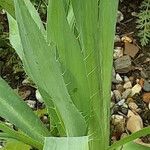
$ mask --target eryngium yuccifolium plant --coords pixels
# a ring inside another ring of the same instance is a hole
[[[1,0],[0,4],[6,9],[9,23],[9,38],[11,44],[22,61],[26,72],[35,84],[46,106],[47,112],[50,119],[50,128],[46,128],[37,116],[27,105],[8,85],[1,77],[0,80],[0,116],[4,118],[17,127],[18,131],[12,129],[2,122],[0,124],[0,128],[3,132],[0,136],[0,138],[9,138],[21,141],[38,149],[51,150],[113,150],[120,146],[150,132],[150,128],[146,128],[123,139],[110,146],[109,138],[110,134],[109,120],[110,116],[110,98],[112,65],[113,49],[118,0],[48,0],[46,29],[37,11],[29,0]]]

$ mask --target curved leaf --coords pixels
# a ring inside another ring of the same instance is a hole
[[[6,119],[16,126],[25,133],[29,136],[41,142],[43,141],[44,137],[49,135],[49,133],[48,131],[39,119],[27,105],[16,93],[12,90],[2,78],[0,78],[0,116]]]
[[[32,80],[36,83],[39,88],[45,91],[49,94],[52,99],[53,102],[57,108],[65,126],[66,131],[68,135],[72,136],[85,135],[87,127],[84,119],[73,103],[68,92],[62,76],[60,71],[59,64],[56,60],[53,52],[51,46],[47,44],[45,39],[42,33],[35,22],[34,21],[29,12],[28,9],[25,4],[25,0],[19,1],[21,0],[15,0],[15,4],[16,16],[19,29],[19,31],[24,52],[26,61],[29,69]]]
[[[148,127],[141,129],[141,130],[134,133],[124,138],[119,141],[118,141],[110,146],[108,149],[109,150],[113,150],[118,147],[123,145],[140,137],[142,136],[146,136],[144,135],[150,134],[150,127]]]

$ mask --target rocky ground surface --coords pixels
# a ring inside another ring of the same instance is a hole
[[[141,47],[138,37],[137,38],[136,19],[137,19],[135,14],[139,11],[139,6],[142,0],[133,1],[131,0],[128,0],[120,2],[118,16],[117,26],[115,40],[114,52],[113,59],[114,57],[112,76],[111,99],[111,117],[110,121],[111,125],[111,141],[112,143],[116,141],[130,133],[136,132],[142,128],[150,125],[150,45],[147,45],[147,47]],[[0,75],[10,84],[12,88],[16,90],[28,105],[38,114],[41,119],[45,124],[49,125],[49,121],[47,117],[46,111],[41,98],[35,86],[26,76],[22,68],[22,64],[17,56],[10,46],[9,42],[6,40],[8,36],[7,20],[4,14],[0,14],[0,22],[2,23],[2,27],[0,29],[0,34],[1,38],[0,43]],[[140,139],[146,143],[150,143],[150,134]]]
[[[129,133],[134,133],[142,128],[150,125],[150,45],[147,45],[147,47],[141,47],[138,37],[137,38],[136,19],[137,19],[135,14],[139,11],[138,7],[141,1],[133,1],[127,0],[129,1],[123,1],[120,5],[118,15],[118,20],[116,34],[115,38],[114,57],[112,76],[111,107],[111,134],[112,134],[111,138],[112,142],[113,142],[123,137]],[[150,143],[150,134],[145,137],[141,138],[142,141],[146,143]]]

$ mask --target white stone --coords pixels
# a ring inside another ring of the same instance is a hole
[[[124,76],[124,82],[126,82],[130,81],[128,77],[126,76]]]
[[[123,86],[124,89],[127,89],[132,88],[132,84],[129,80],[128,82],[126,82]]]
[[[35,95],[37,100],[42,103],[44,102],[42,97],[39,91],[37,89],[36,91],[36,95]]]
[[[120,107],[121,106],[124,104],[125,100],[126,99],[123,99],[121,100],[117,103]]]
[[[35,108],[36,101],[32,100],[26,100],[27,105],[31,108]]]
[[[132,89],[131,96],[135,95],[136,93],[140,93],[141,89],[142,89],[141,85],[137,84],[135,85],[134,85]]]
[[[120,82],[123,82],[123,80],[119,74],[117,72],[116,76],[116,80]]]

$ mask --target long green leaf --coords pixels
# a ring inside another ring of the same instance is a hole
[[[89,150],[88,143],[88,137],[84,136],[86,137],[49,137],[45,138],[45,140],[44,149],[42,150]]]
[[[5,9],[10,15],[11,13],[11,16],[15,18],[15,11],[14,4],[13,0],[0,0],[0,6],[4,7],[2,8]]]
[[[7,14],[7,15],[9,23],[9,38],[10,42],[16,51],[19,56],[22,61],[23,59],[23,50],[20,37],[18,27],[16,20],[12,17],[12,14],[9,14],[9,10]],[[30,1],[31,0],[26,0],[25,2],[26,6],[28,9],[31,15],[35,22],[38,26],[41,31],[42,31],[43,35],[45,35],[45,30],[41,20],[38,13]]]
[[[14,92],[6,83],[1,77],[0,80],[0,116],[6,119],[16,126],[25,133],[29,136],[41,142],[42,142],[45,136],[49,135],[49,132],[41,122],[39,119],[27,105],[21,98],[17,96]]]
[[[44,90],[45,91],[49,94],[58,110],[60,115],[63,120],[67,134],[68,135],[73,136],[84,135],[86,132],[86,124],[84,119],[72,102],[69,95],[65,84],[63,80],[59,66],[59,64],[56,60],[53,52],[51,46],[47,44],[45,39],[42,33],[32,18],[25,4],[24,5],[24,0],[20,1],[21,0],[15,0],[15,4],[16,16],[20,34],[22,44],[25,55],[26,63],[27,61],[28,68],[30,68],[30,74],[32,74],[32,80],[37,84],[39,88]]]
[[[66,18],[63,2],[62,0],[49,0],[48,11],[47,31],[47,35],[49,42],[54,42],[58,50],[58,58],[61,64],[62,69],[64,74],[64,78],[68,89],[72,99],[79,111],[83,113],[84,116],[88,118],[89,116],[90,111],[89,107],[90,101],[89,89],[87,79],[86,71],[84,62],[80,47],[77,40],[71,30],[67,21],[67,16]]]
[[[118,147],[123,145],[140,137],[143,136],[148,135],[146,134],[150,134],[150,127],[148,127],[141,129],[141,130],[134,133],[124,138],[119,141],[118,141],[109,147],[108,150],[113,150]]]
[[[23,134],[23,133],[16,131],[12,129],[6,125],[4,123],[0,122],[0,130],[1,130],[6,133],[9,134],[4,138],[8,138],[6,137],[11,138],[12,138],[24,143],[27,143],[25,144],[31,145],[36,148],[41,149],[42,149],[43,145],[40,143],[31,138],[26,135]]]
[[[101,126],[101,121],[104,116],[101,115],[101,108],[100,110],[101,105],[100,100],[102,100],[100,96],[100,89],[99,70],[100,65],[99,65],[97,57],[98,57],[98,52],[99,50],[97,45],[99,44],[97,32],[98,32],[98,0],[79,0],[81,1],[76,0],[72,0],[72,4],[76,21],[77,26],[79,35],[79,41],[80,41],[83,52],[86,67],[88,80],[89,85],[90,89],[90,94],[91,104],[90,102],[91,110],[91,115],[89,127],[89,133],[91,136],[92,140],[90,141],[90,145],[91,149],[93,148],[94,150],[99,149],[104,142],[101,142],[101,137],[103,137],[103,126]]]
[[[134,142],[130,142],[126,144],[125,145],[118,148],[115,150],[149,150],[150,148],[150,147],[149,147],[145,145],[146,146],[139,144],[138,144]]]
[[[32,148],[30,146],[16,140],[9,139],[9,141],[8,139],[4,146],[1,150],[29,150]]]

